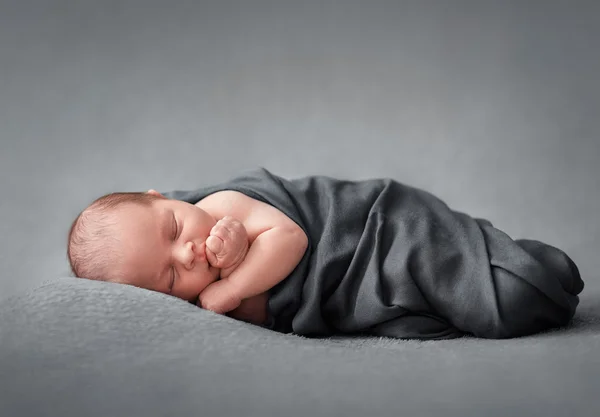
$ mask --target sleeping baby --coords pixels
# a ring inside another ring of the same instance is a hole
[[[287,180],[261,167],[217,184],[188,190],[112,193],[97,199],[74,220],[70,231],[67,252],[72,271],[76,277],[126,284],[172,295],[212,311],[278,331],[319,338],[339,334],[362,334],[400,338],[445,339],[469,335],[488,338],[517,337],[567,325],[574,314],[584,285],[574,262],[562,250],[537,240],[513,239],[487,221],[452,209],[432,194],[388,178],[349,181],[319,175]]]
[[[154,189],[147,192],[112,193],[98,199],[82,212],[72,226],[69,237],[68,256],[75,276],[131,285],[168,294],[194,303],[203,308],[256,324],[262,324],[266,319],[267,290],[287,276],[301,259],[307,246],[307,238],[302,229],[275,208],[234,191],[216,192],[194,205],[164,197]]]

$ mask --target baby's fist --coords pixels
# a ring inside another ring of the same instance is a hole
[[[247,231],[240,221],[230,216],[227,216],[217,222],[217,223],[212,229],[209,236],[206,241],[206,255],[209,263],[214,267],[224,269],[236,266],[245,258],[249,245]]]
[[[199,294],[199,298],[197,302],[198,306],[205,309],[210,310],[219,314],[224,314],[233,310],[240,306],[241,300],[234,292],[230,282],[226,280],[219,280],[210,284]]]

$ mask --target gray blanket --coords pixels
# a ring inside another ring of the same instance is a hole
[[[600,292],[586,292],[570,327],[533,336],[496,341],[469,337],[439,341],[399,340],[374,337],[337,336],[315,339],[279,333],[213,313],[167,295],[125,285],[65,277],[51,280],[29,292],[0,302],[0,417],[87,417],[242,416],[246,417],[369,416],[447,417],[525,415],[552,417],[597,416],[600,400],[596,392],[600,373]]]
[[[300,263],[289,276],[271,290],[268,305],[270,320],[267,327],[280,332],[316,337],[338,334],[364,334],[402,338],[438,339],[458,337],[467,334],[487,338],[503,338],[527,335],[567,324],[573,316],[584,284],[574,263],[563,251],[537,240],[514,240],[488,222],[451,209],[440,199],[425,191],[388,179],[345,181],[322,176],[315,176],[287,180],[262,168],[247,172],[224,183],[187,191],[177,190],[164,193],[167,197],[195,203],[211,193],[223,190],[235,190],[276,207],[297,223],[309,236],[309,247]]]

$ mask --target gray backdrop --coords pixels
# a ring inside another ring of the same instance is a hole
[[[45,415],[240,415],[308,415],[507,416],[598,416],[600,369],[600,171],[600,1],[592,1],[304,1],[49,1],[0,0],[0,401],[0,414]],[[578,264],[586,284],[577,317],[570,329],[505,341],[474,339],[425,342],[371,338],[316,340],[278,334],[176,303],[131,287],[70,280],[26,294],[43,281],[67,275],[66,238],[72,219],[94,198],[111,191],[186,189],[216,182],[260,165],[286,177],[323,174],[353,179],[387,176],[438,194],[454,208],[489,220],[514,238],[536,238],[564,249]]]
[[[324,174],[354,179],[387,176],[434,192],[455,208],[488,219],[512,236],[536,238],[566,250],[580,267],[586,286],[582,298],[600,288],[600,189],[597,162],[600,151],[600,2],[513,1],[366,1],[310,2],[220,1],[210,2],[132,1],[2,1],[0,8],[0,59],[1,297],[13,295],[68,272],[65,253],[66,235],[71,221],[89,201],[109,191],[186,188],[222,180],[245,169],[263,166],[284,177]]]

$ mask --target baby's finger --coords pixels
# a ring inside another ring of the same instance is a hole
[[[223,223],[228,224],[232,224],[239,223],[239,221],[235,218],[231,216],[226,216],[219,220]]]
[[[211,236],[215,236],[221,239],[221,240],[225,240],[229,239],[231,233],[230,233],[229,229],[222,224],[217,223],[212,229],[210,233]]]
[[[243,226],[242,225],[240,221],[230,216],[225,216],[221,221],[223,225],[230,229],[238,229]]]
[[[244,236],[247,234],[245,227],[239,220],[232,218],[231,219],[227,224],[228,228],[232,233],[237,234]]]
[[[227,228],[235,228],[240,222],[236,219],[230,216],[225,216],[216,223],[226,227]]]
[[[205,251],[206,257],[209,264],[214,267],[219,267],[218,262],[219,262],[217,256],[207,247],[206,246]]]
[[[224,243],[222,239],[214,235],[212,235],[208,237],[206,241],[206,245],[207,249],[211,251],[215,254],[219,254],[222,250],[224,246]]]

